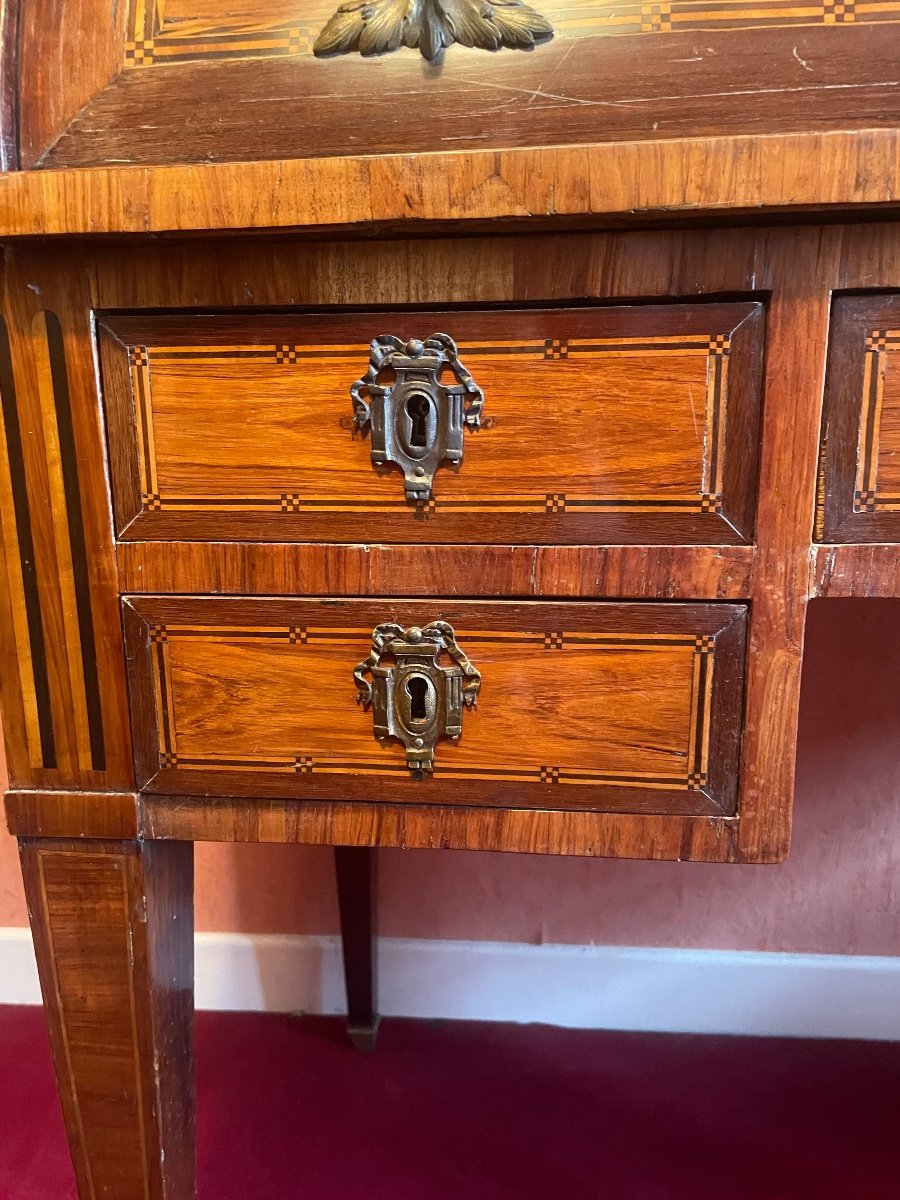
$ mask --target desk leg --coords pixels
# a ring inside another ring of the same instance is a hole
[[[348,1035],[358,1050],[374,1050],[379,1020],[376,993],[376,852],[369,848],[335,847],[335,857],[348,1009]]]
[[[21,860],[60,1095],[81,1200],[192,1200],[195,1196],[193,1042],[193,851],[192,843],[20,839]]]

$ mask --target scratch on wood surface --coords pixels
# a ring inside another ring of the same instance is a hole
[[[797,46],[795,46],[792,51],[792,56],[806,71],[812,72],[813,68],[808,63],[808,62],[799,55]]]
[[[563,106],[575,106],[621,108],[633,105],[654,104],[684,101],[685,93],[633,97],[611,100],[589,99],[542,91],[538,89],[516,87],[480,79],[467,78],[464,82],[469,86],[509,91],[528,97],[530,104],[536,98],[556,101]],[[790,95],[796,93],[849,91],[858,90],[860,85],[856,83],[835,83],[831,84],[802,84],[779,87],[734,88],[721,91],[692,93],[692,99],[699,101],[738,97]],[[900,88],[900,80],[872,81],[869,87],[874,88]],[[696,60],[686,59],[678,61],[688,62]]]

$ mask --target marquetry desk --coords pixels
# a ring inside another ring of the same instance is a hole
[[[865,2],[763,11],[734,0],[705,15],[686,4],[399,3],[280,5],[276,16],[237,0],[220,20],[190,2],[117,5],[112,28],[101,0],[3,6],[0,227],[5,249],[0,340],[1,697],[11,779],[6,818],[18,838],[57,1072],[81,1200],[187,1200],[194,1195],[192,1040],[192,842],[212,839],[335,845],[352,1031],[360,1045],[374,1041],[372,854],[380,845],[769,864],[787,854],[806,602],[813,596],[900,596],[900,164],[894,79],[900,5]]]

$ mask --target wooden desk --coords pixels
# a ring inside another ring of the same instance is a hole
[[[377,62],[314,58],[306,24],[226,30],[168,25],[160,6],[136,5],[112,32],[55,0],[55,24],[23,3],[6,77],[0,227],[6,246],[0,336],[3,716],[12,782],[6,817],[19,840],[40,971],[80,1196],[183,1200],[193,1195],[192,842],[210,840],[332,844],[336,846],[352,1032],[361,1044],[374,1039],[372,847],[435,847],[725,862],[778,862],[787,854],[805,609],[811,595],[900,595],[900,225],[891,220],[900,185],[896,113],[885,115],[887,52],[900,12],[864,4],[763,27],[743,8],[705,29],[696,55],[678,6],[641,13],[616,37],[597,5],[544,6],[558,36],[527,55],[453,47],[430,67],[407,48]],[[471,112],[474,70],[504,94],[485,150],[485,111]],[[350,118],[347,97],[373,79],[389,85]],[[79,61],[52,53],[77,21],[84,27]],[[741,83],[768,65],[752,112]],[[342,157],[364,118],[367,156]],[[400,94],[413,154],[395,131]],[[221,96],[248,87],[223,115]]]

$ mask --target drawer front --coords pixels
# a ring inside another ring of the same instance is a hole
[[[325,314],[109,315],[101,321],[99,335],[118,534],[123,539],[419,542],[732,544],[753,539],[764,311],[757,303],[679,304],[531,310],[383,312]],[[369,343],[380,337],[395,338],[380,347],[373,365]]]
[[[735,810],[748,610],[735,604],[517,603],[131,597],[123,601],[139,785],[153,792],[472,805],[716,814]],[[460,737],[441,736],[433,743],[432,770],[419,769],[429,738],[408,739],[419,686],[423,729],[432,715]],[[438,652],[428,640],[435,621],[454,632]],[[376,687],[372,709],[355,702],[370,683]],[[394,626],[373,645],[373,632],[388,623]]]
[[[838,297],[834,304],[826,383],[822,481],[820,490],[817,539],[826,542],[900,542],[900,293],[873,296]]]

